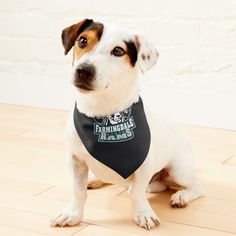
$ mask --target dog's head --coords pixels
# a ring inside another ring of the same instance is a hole
[[[156,62],[158,57],[158,53],[152,44],[140,35],[137,35],[126,30],[110,27],[90,19],[85,19],[80,22],[66,28],[62,32],[62,41],[65,51],[65,56],[73,47],[73,63],[74,61],[73,81],[74,85],[82,92],[89,92],[102,90],[121,86],[125,86],[129,79],[133,79],[137,73],[138,69],[142,73],[144,73],[152,67]]]

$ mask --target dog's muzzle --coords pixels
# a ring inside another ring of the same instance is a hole
[[[79,88],[85,90],[93,90],[93,86],[92,85],[95,78],[96,71],[94,66],[90,64],[84,63],[82,63],[76,68],[74,76],[74,85]]]

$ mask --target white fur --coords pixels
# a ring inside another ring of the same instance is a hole
[[[140,35],[136,35],[136,39],[137,41],[140,45],[138,56],[138,62],[137,62],[139,70],[140,70],[142,74],[143,74],[155,65],[157,61],[159,54],[152,43],[147,40],[147,39]],[[145,58],[145,60],[142,59],[143,55]],[[148,61],[148,57],[150,57],[149,59]]]
[[[186,205],[190,201],[202,196],[202,191],[194,170],[194,159],[193,154],[189,145],[171,123],[159,116],[154,114],[145,106],[145,110],[151,133],[151,145],[147,158],[138,170],[127,179],[124,179],[111,169],[94,159],[87,151],[79,138],[74,126],[72,112],[71,112],[66,129],[68,152],[68,161],[72,171],[74,195],[71,204],[58,216],[52,220],[51,225],[56,226],[74,225],[80,222],[83,212],[86,197],[88,168],[92,171],[101,182],[125,184],[130,186],[130,196],[133,212],[133,219],[139,226],[148,229],[158,225],[160,221],[156,214],[152,209],[145,195],[146,190],[153,175],[166,168],[171,179],[183,187],[184,190],[179,191],[171,197],[171,204],[175,207],[181,207]],[[81,57],[75,64],[74,69],[80,64],[84,62],[94,64],[97,70],[97,74],[94,86],[95,91],[87,92],[76,90],[76,97],[77,105],[80,111],[91,117],[109,115],[123,110],[139,100],[139,83],[137,77],[138,71],[142,69],[144,72],[155,64],[158,55],[152,45],[146,42],[143,45],[144,40],[142,37],[140,52],[151,55],[150,64],[143,65],[139,54],[138,61],[134,68],[121,57],[114,57],[109,52],[116,46],[124,47],[123,40],[134,40],[135,35],[128,32],[111,28],[105,27],[101,40],[95,49]],[[149,187],[149,191],[165,190],[166,186],[164,182],[152,182]]]

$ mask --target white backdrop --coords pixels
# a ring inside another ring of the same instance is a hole
[[[152,108],[177,122],[205,126],[232,129],[236,129],[236,0],[148,0],[144,1],[130,0],[113,1],[109,0],[73,0],[69,1],[63,0],[52,1],[44,0],[10,0],[6,1],[0,0],[0,102],[67,110],[73,102],[73,95],[69,84],[71,61],[71,55],[64,57],[60,39],[61,30],[66,27],[86,17],[101,21],[128,26],[141,32],[147,37],[154,42],[160,53],[160,59],[156,67],[141,79],[143,86],[143,95]]]

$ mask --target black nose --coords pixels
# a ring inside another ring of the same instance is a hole
[[[85,63],[80,64],[76,69],[75,76],[76,81],[77,80],[86,80],[90,81],[94,79],[95,75],[95,67],[93,65]]]

